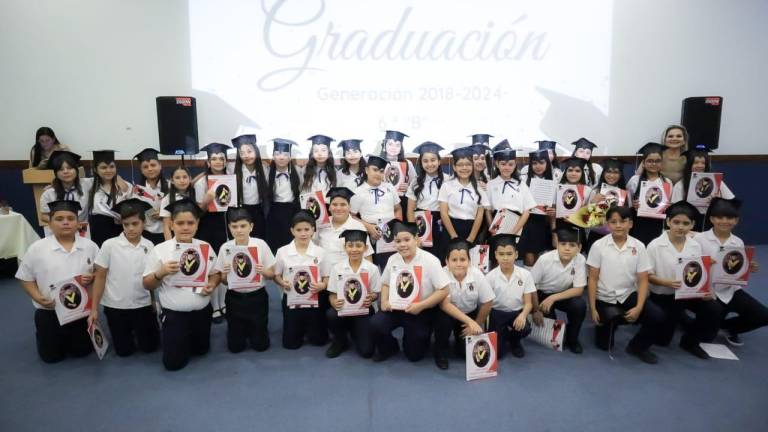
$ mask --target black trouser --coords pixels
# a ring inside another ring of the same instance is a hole
[[[289,349],[298,349],[304,344],[305,335],[310,344],[320,346],[326,344],[328,340],[328,335],[324,312],[319,307],[307,308],[289,308],[287,305],[287,297],[284,295],[282,299],[283,321],[283,330],[282,343],[284,348]]]
[[[532,328],[530,324],[527,320],[522,330],[516,330],[513,325],[514,321],[523,310],[508,312],[492,309],[490,315],[490,323],[491,329],[497,333],[498,348],[498,359],[503,358],[506,353],[506,348],[507,342],[514,347],[520,345],[520,341],[531,333]]]
[[[722,307],[722,316],[723,320],[721,326],[725,330],[738,334],[748,332],[764,326],[768,325],[768,309],[743,289],[738,289],[734,294],[730,302],[726,304],[718,300],[718,302]],[[737,313],[736,317],[725,319],[725,316],[730,312]]]
[[[167,370],[179,370],[186,366],[192,355],[204,355],[210,350],[210,337],[212,308],[210,304],[199,310],[183,312],[163,308],[162,320],[162,334],[163,364]]]
[[[369,322],[370,318],[374,313],[374,309],[370,307],[368,315],[354,316],[338,316],[338,311],[332,307],[327,310],[326,315],[328,326],[333,337],[334,343],[339,343],[346,344],[348,340],[347,333],[351,335],[355,345],[356,350],[361,357],[368,358],[372,356],[374,351],[374,345],[370,333]]]
[[[613,335],[616,325],[629,324],[624,318],[625,312],[636,306],[637,302],[637,292],[633,292],[623,303],[613,304],[597,300],[596,305],[597,311],[600,316],[601,325],[595,326],[596,334],[596,344],[599,349],[607,350],[614,345]],[[655,341],[661,329],[664,318],[664,312],[648,298],[636,323],[641,327],[628,344],[634,349],[641,351],[647,350]]]
[[[464,358],[465,354],[465,338],[461,336],[463,329],[463,323],[447,314],[442,310],[435,311],[434,330],[434,353],[435,357],[440,357],[444,358],[448,357],[450,350],[450,336],[452,332],[454,336],[454,354],[458,357]],[[477,318],[478,310],[476,309],[466,315],[473,319]]]
[[[104,312],[112,338],[113,347],[118,356],[128,356],[135,352],[137,346],[143,352],[148,353],[156,351],[159,344],[159,328],[155,313],[150,306],[133,309],[118,309],[105,306]]]
[[[252,292],[240,292],[228,290],[225,297],[225,303],[227,310],[227,345],[230,352],[234,353],[243,352],[249,343],[251,348],[257,351],[266,351],[270,345],[270,340],[268,332],[268,305],[269,297],[265,287]]]
[[[587,305],[581,296],[565,299],[554,302],[549,314],[544,315],[549,318],[556,319],[555,309],[566,313],[567,320],[565,338],[566,344],[572,344],[578,342],[581,327],[586,316]],[[539,304],[552,294],[541,292],[537,292]]]
[[[36,341],[38,354],[45,363],[56,363],[68,356],[75,357],[83,357],[93,351],[93,346],[87,330],[87,319],[83,318],[61,326],[54,310],[36,309],[34,317],[36,332]]]
[[[695,313],[696,317],[692,324],[687,327],[681,339],[681,344],[688,346],[697,345],[701,342],[709,342],[715,337],[719,328],[722,315],[722,308],[717,301],[697,299],[675,300],[674,294],[663,295],[651,293],[650,299],[664,312],[664,318],[656,339],[655,343],[664,346],[669,345],[673,338],[675,330],[686,309]]]
[[[381,355],[391,355],[398,351],[398,342],[392,335],[392,331],[398,327],[403,327],[403,350],[407,359],[413,362],[421,360],[428,352],[434,314],[434,309],[428,309],[415,316],[402,311],[377,312],[369,321],[371,336]]]

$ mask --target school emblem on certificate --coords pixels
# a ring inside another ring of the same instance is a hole
[[[88,292],[85,286],[82,282],[82,276],[77,276],[67,279],[52,285],[52,295],[55,301],[55,312],[61,326],[77,320],[87,317],[90,313],[92,305]]]
[[[259,263],[257,246],[231,246],[225,252],[231,267],[229,274],[227,276],[228,288],[234,290],[249,289],[259,287],[262,281],[261,274],[256,270],[255,266]]]
[[[407,266],[402,268],[395,267],[391,273],[388,298],[390,305],[393,310],[405,310],[407,306],[420,300],[420,295],[422,283],[422,266]]]
[[[530,182],[529,189],[536,203],[536,207],[530,210],[531,214],[546,215],[545,208],[552,206],[555,199],[555,181],[536,177],[532,177]]]
[[[418,229],[418,235],[421,241],[421,247],[433,247],[432,217],[432,213],[429,211],[416,211],[414,214],[416,224]]]
[[[205,287],[207,283],[207,279],[210,249],[210,245],[202,243],[198,244],[188,243],[176,243],[175,255],[180,267],[179,271],[171,276],[170,284],[177,287],[194,288]]]
[[[690,257],[682,258],[678,261],[677,268],[677,274],[678,278],[681,282],[681,286],[675,292],[675,299],[678,300],[703,298],[711,295],[710,273],[711,259],[708,255],[699,257]]]
[[[237,205],[236,195],[237,187],[236,175],[207,175],[208,191],[212,190],[215,198],[208,204],[208,212],[224,212],[229,207]]]
[[[497,211],[489,228],[490,235],[505,234],[511,234],[520,235],[522,231],[522,227],[516,232],[512,232],[512,231],[520,218],[520,213],[507,209],[502,209]]]
[[[93,345],[94,349],[97,354],[99,359],[103,359],[108,349],[109,344],[100,326],[95,322],[89,326],[87,330]]]
[[[382,253],[395,252],[396,249],[394,241],[394,237],[393,233],[388,224],[389,220],[381,223],[380,222],[377,226],[380,233],[380,238],[376,242],[376,253]]]
[[[639,199],[638,217],[654,218],[659,219],[664,219],[666,210],[670,203],[671,191],[671,184],[665,182],[660,186],[655,183],[646,181],[642,181],[640,186]]]
[[[577,212],[584,204],[585,198],[590,193],[590,188],[585,185],[577,184],[578,185],[563,184],[559,184],[557,189],[556,198],[556,218],[566,218]]]
[[[747,285],[750,272],[750,267],[754,254],[754,247],[749,246],[745,247],[723,247],[718,253],[716,257],[716,264],[712,269],[712,280],[714,284],[733,285]]]
[[[706,209],[713,197],[718,196],[722,182],[723,177],[723,173],[707,173],[693,172],[691,175],[686,201],[698,208]]]
[[[300,204],[301,208],[306,210],[314,216],[316,222],[317,229],[327,227],[331,225],[330,218],[322,190],[309,193],[301,194],[300,197]]]
[[[349,274],[339,275],[340,278],[338,295],[343,297],[344,304],[338,312],[338,316],[355,316],[368,315],[370,308],[362,306],[369,292],[369,275],[366,271],[359,274]]]
[[[287,294],[286,302],[288,307],[305,306],[318,307],[318,294],[311,291],[310,284],[318,282],[318,267],[313,265],[290,266],[288,272],[288,281],[291,285],[291,289]]]
[[[529,322],[532,330],[528,338],[529,339],[545,347],[558,351],[563,351],[563,342],[565,331],[565,321],[543,317],[543,325],[540,327],[534,323],[532,318],[529,314],[527,318]]]
[[[626,190],[610,185],[603,183],[600,190],[600,194],[604,196],[605,201],[609,208],[616,206],[624,206],[627,196]]]
[[[466,380],[469,381],[497,376],[497,335],[494,331],[476,336],[470,336],[466,337]]]
[[[481,244],[473,247],[469,252],[470,260],[471,264],[475,266],[484,273],[488,273],[489,269],[489,254],[490,249],[489,245],[485,244]]]

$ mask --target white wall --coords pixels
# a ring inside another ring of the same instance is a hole
[[[0,3],[0,159],[26,159],[38,126],[46,125],[55,129],[61,140],[86,156],[90,149],[111,148],[122,150],[119,158],[128,158],[145,146],[158,146],[154,97],[161,95],[190,95],[198,97],[198,119],[201,142],[226,141],[243,127],[256,123],[216,96],[191,89],[189,18],[187,0],[25,0],[5,0]],[[756,0],[733,2],[715,0],[655,1],[616,1],[613,6],[613,27],[610,108],[604,133],[597,142],[615,154],[628,154],[648,140],[658,140],[663,127],[679,120],[681,99],[690,96],[718,95],[725,97],[719,154],[767,154],[768,130],[762,124],[766,117],[768,51],[765,47],[768,1]],[[541,129],[549,136],[569,141],[579,135],[574,128],[585,114],[580,106],[564,104],[544,118]],[[329,132],[346,135],[342,121]],[[259,137],[270,138],[274,131],[260,130]],[[422,139],[429,139],[429,131],[421,131]],[[375,129],[369,136],[379,136]]]

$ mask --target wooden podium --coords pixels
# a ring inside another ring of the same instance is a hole
[[[46,186],[49,186],[54,178],[54,174],[53,170],[42,170],[34,168],[29,168],[22,171],[23,183],[26,184],[31,185],[33,190],[38,223],[41,226],[47,225],[41,221],[40,202],[40,198]]]

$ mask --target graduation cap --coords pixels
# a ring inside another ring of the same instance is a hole
[[[538,149],[541,150],[550,150],[554,152],[556,151],[557,143],[558,142],[546,140],[540,140],[538,141],[533,141],[538,144]]]
[[[358,242],[367,243],[368,235],[366,231],[362,230],[347,229],[342,232],[339,236],[340,238],[344,238],[345,243]]]
[[[677,202],[670,205],[666,210],[665,214],[667,219],[670,219],[680,214],[684,214],[688,216],[691,221],[695,221],[696,216],[699,215],[698,209],[687,201],[682,200]]]
[[[498,234],[494,236],[493,235],[492,240],[496,248],[507,246],[513,246],[516,250],[519,236],[512,234]]]
[[[583,169],[587,162],[586,160],[576,157],[570,157],[563,159],[560,163],[563,171],[567,170],[567,168],[572,167],[578,167]]]
[[[579,229],[572,227],[561,227],[563,228],[556,229],[555,232],[558,242],[570,242],[574,243],[581,244],[581,237]]]
[[[575,141],[571,143],[571,144],[575,146],[576,150],[582,148],[592,150],[597,147],[597,145],[587,139],[582,137]]]
[[[337,145],[338,147],[342,148],[343,153],[352,150],[361,151],[360,145],[362,141],[361,139],[349,139],[340,141]]]
[[[202,211],[198,205],[194,201],[190,199],[185,197],[167,205],[164,209],[174,215],[181,212],[191,212],[198,220],[201,215]]]
[[[491,152],[491,148],[489,146],[482,144],[473,144],[469,146],[472,150],[475,155],[484,155],[487,153]]]
[[[475,151],[474,146],[465,146],[467,147],[462,147],[455,149],[450,153],[453,157],[454,161],[455,161],[461,158],[467,158],[471,160],[473,155],[476,154]]]
[[[413,149],[414,153],[422,154],[427,153],[433,153],[439,156],[439,151],[444,150],[444,148],[438,144],[430,141],[426,141]]]
[[[409,136],[401,132],[393,130],[388,130],[386,131],[385,132],[385,140],[391,139],[402,142],[405,137]]]
[[[329,189],[326,195],[329,203],[336,197],[340,197],[344,198],[348,202],[350,202],[351,198],[355,193],[346,187],[333,187]]]
[[[252,216],[245,207],[228,207],[225,216],[227,223],[230,223],[242,220],[247,220],[248,222],[252,222]]]
[[[94,166],[95,166],[102,162],[107,164],[111,163],[115,161],[115,150],[93,150],[93,162]]]
[[[244,134],[246,135],[241,135],[230,140],[234,147],[239,149],[241,145],[245,144],[249,144],[255,146],[257,143],[257,139],[256,135],[252,134]]]
[[[158,155],[159,155],[159,151],[155,149],[151,148],[145,148],[138,153],[132,158],[139,160],[139,162],[154,160],[159,160]]]
[[[512,148],[511,147],[511,146],[506,138],[498,143],[492,148],[492,152],[494,153],[503,150]]]
[[[459,237],[449,240],[447,247],[447,254],[450,255],[451,250],[464,250],[468,251],[472,248],[472,244],[468,241]]]
[[[644,159],[650,154],[657,153],[661,154],[667,147],[661,144],[653,142],[648,142],[639,149],[637,150],[636,155],[642,155]]]
[[[505,149],[494,152],[493,155],[494,160],[506,161],[510,160],[514,160],[516,157],[516,151],[515,149],[507,148],[509,149]]]
[[[688,159],[695,158],[693,157],[699,156],[704,157],[708,157],[713,150],[705,145],[699,144],[694,147],[690,148],[681,154]]]
[[[548,151],[547,149],[539,149],[528,153],[530,154],[529,155],[529,160],[532,161],[549,160],[549,156]]]
[[[472,139],[472,143],[475,144],[479,144],[484,145],[489,142],[490,138],[494,136],[493,135],[487,134],[474,134],[470,136]]]
[[[226,156],[228,148],[229,149],[233,147],[225,144],[213,142],[199,149],[206,152],[209,159],[211,158],[213,154],[217,154],[222,153]]]
[[[49,158],[50,164],[54,171],[56,171],[61,168],[62,163],[66,161],[70,163],[75,168],[80,165],[81,156],[73,152],[65,150],[57,150],[52,152]]]
[[[313,146],[314,145],[321,145],[330,146],[331,142],[336,140],[332,138],[324,135],[314,135],[306,139],[311,141]]]
[[[614,158],[608,158],[601,161],[601,165],[604,171],[607,171],[613,169],[617,170],[622,171],[624,166],[626,163],[620,159]]]
[[[289,139],[278,138],[274,138],[273,141],[273,152],[291,153],[291,146],[298,144],[294,141]]]
[[[121,215],[121,217],[128,217],[135,214],[144,213],[153,208],[150,204],[137,198],[130,198],[117,203],[113,206],[111,210],[116,213]]]
[[[77,215],[82,208],[78,201],[70,200],[55,200],[48,204],[50,212],[50,216],[59,211],[68,211],[76,214]]]
[[[742,204],[742,201],[738,199],[727,199],[719,197],[714,197],[710,202],[706,215],[705,222],[708,221],[710,216],[725,217],[739,217]]]
[[[391,219],[387,224],[390,229],[391,233],[393,237],[402,232],[406,232],[410,233],[414,236],[418,236],[418,227],[416,223],[401,221],[397,219]]]
[[[381,170],[383,170],[388,166],[389,162],[385,159],[379,156],[375,155],[369,155],[367,161],[367,165],[376,167],[380,169]]]

